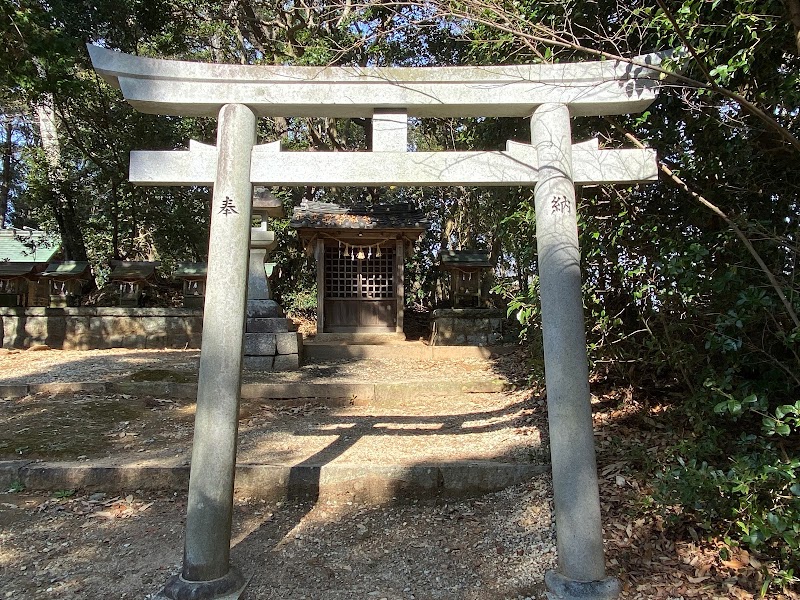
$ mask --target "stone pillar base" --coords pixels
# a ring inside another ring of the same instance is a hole
[[[251,371],[279,371],[296,370],[300,368],[302,352],[302,335],[296,332],[290,320],[286,318],[280,306],[273,300],[261,299],[257,300],[248,300],[245,338],[244,345],[244,369]]]
[[[221,578],[208,581],[187,581],[180,575],[173,576],[158,593],[153,600],[238,600],[241,596],[249,582],[236,567],[231,566],[227,575]]]
[[[570,579],[555,571],[549,571],[544,574],[548,600],[571,600],[575,599],[592,600],[617,600],[621,591],[621,585],[618,579],[611,577],[598,581],[583,582]]]

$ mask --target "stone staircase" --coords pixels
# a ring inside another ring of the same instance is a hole
[[[492,492],[524,481],[549,469],[541,438],[545,420],[542,400],[514,388],[484,355],[509,349],[442,347],[432,349],[420,343],[364,337],[358,345],[331,337],[305,343],[307,364],[296,372],[252,374],[243,382],[236,481],[237,492],[246,497],[299,499],[340,498],[360,502],[379,502],[411,498],[452,497]],[[22,456],[0,456],[0,486],[20,482],[32,489],[86,489],[107,491],[130,489],[184,489],[188,480],[195,382],[138,381],[123,371],[102,381],[67,381],[22,385],[16,381],[0,393],[19,396],[33,393],[42,413],[61,423],[73,403],[97,402],[98,417],[86,416],[71,425],[75,432],[92,425],[86,419],[107,419],[107,423],[95,423],[97,431],[131,440],[127,445],[112,441],[95,450],[48,456],[45,449],[31,461]],[[164,358],[136,366],[164,370]],[[124,427],[114,416],[114,406],[125,407]],[[0,418],[12,408],[12,400],[0,404]],[[47,428],[45,419],[20,425]],[[70,425],[61,434],[70,436]]]

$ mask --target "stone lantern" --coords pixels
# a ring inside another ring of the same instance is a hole
[[[268,371],[294,370],[299,368],[302,345],[301,335],[296,332],[292,322],[286,318],[282,309],[272,297],[268,275],[274,271],[274,263],[266,263],[267,256],[277,245],[274,231],[269,229],[269,219],[284,217],[283,203],[265,188],[257,188],[253,195],[252,224],[250,236],[249,269],[247,292],[246,327],[244,346],[244,367],[251,370]]]

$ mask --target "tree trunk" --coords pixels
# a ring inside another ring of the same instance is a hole
[[[50,197],[46,200],[54,213],[59,230],[65,260],[74,260],[83,261],[87,260],[87,254],[85,242],[74,202],[71,197],[71,191],[66,183],[61,163],[61,149],[57,131],[55,111],[53,107],[52,97],[45,97],[44,101],[35,107],[40,134],[41,142],[48,168],[49,193]]]
[[[0,230],[6,227],[6,218],[8,213],[11,188],[13,183],[12,161],[13,149],[13,142],[12,138],[13,132],[13,120],[7,115],[4,122],[5,137],[3,147],[2,166],[3,164],[2,180],[0,180]]]
[[[800,55],[800,0],[785,0],[790,17],[795,29],[795,41],[798,55]]]
[[[119,208],[118,185],[115,177],[112,181],[111,193],[112,199],[112,236],[113,258],[117,260],[121,259],[119,247],[120,246],[119,225]]]

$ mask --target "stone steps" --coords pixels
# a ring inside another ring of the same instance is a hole
[[[422,344],[364,344],[345,346],[331,339],[322,347],[394,350],[403,359],[358,363],[338,361],[313,365],[299,373],[253,374],[242,386],[236,490],[241,496],[289,500],[334,497],[357,502],[376,502],[429,497],[451,497],[488,493],[522,482],[550,469],[539,431],[544,422],[539,400],[517,390],[479,360],[452,361],[449,365],[409,357],[408,347],[432,350]],[[52,436],[50,421],[59,423],[59,436],[75,440],[68,451],[31,450],[31,456],[42,460],[0,460],[0,487],[21,484],[30,489],[58,490],[83,488],[111,493],[144,490],[185,490],[188,480],[197,371],[187,370],[186,356],[152,355],[148,364],[126,354],[117,358],[119,370],[98,370],[105,381],[56,381],[0,385],[0,398],[19,398],[33,393],[42,417],[19,423],[19,428],[39,428],[46,439]],[[188,382],[132,381],[129,361],[135,361],[137,373],[162,371],[188,375]],[[88,401],[99,413],[79,413]],[[98,368],[109,361],[96,357]],[[15,404],[4,403],[7,411]]]
[[[369,504],[432,498],[457,498],[494,492],[529,480],[549,471],[548,465],[486,461],[463,461],[458,462],[405,465],[339,464],[317,465],[236,464],[235,492],[238,496],[275,501],[280,500],[299,501],[332,500]],[[98,461],[80,463],[68,462],[38,462],[18,460],[0,462],[0,487],[22,486],[30,490],[60,491],[77,489],[110,493],[128,493],[135,490],[185,492],[188,486],[189,465],[111,465]]]
[[[419,341],[406,341],[376,344],[372,343],[355,343],[330,339],[320,340],[313,339],[303,341],[303,360],[305,364],[319,363],[331,360],[383,358],[426,359],[487,359],[512,353],[519,347],[515,345],[483,346],[430,346]]]
[[[277,400],[316,401],[333,406],[347,404],[391,406],[403,404],[421,396],[478,393],[496,393],[510,390],[513,386],[502,377],[490,379],[459,380],[437,380],[401,382],[358,383],[332,382],[243,383],[241,389],[241,397],[247,399],[259,399],[265,401]],[[197,394],[197,383],[149,382],[120,381],[116,382],[64,382],[0,385],[0,398],[19,398],[31,394],[54,394],[75,393],[98,394],[125,394],[133,396],[150,396],[185,399],[195,398]]]
[[[521,425],[520,415],[532,406],[520,392],[488,391],[487,381],[478,381],[470,394],[442,385],[435,394],[430,382],[414,382],[400,399],[384,388],[387,395],[362,404],[357,397],[319,402],[313,397],[300,398],[301,388],[290,398],[265,400],[259,393],[242,399],[235,489],[242,496],[269,499],[301,500],[335,498],[368,503],[436,497],[458,497],[493,492],[547,472],[549,467],[537,425]],[[193,402],[177,400],[150,413],[141,400],[129,399],[140,407],[139,417],[126,415],[124,442],[111,432],[110,448],[100,448],[74,460],[0,460],[0,486],[24,485],[28,489],[54,490],[73,489],[119,493],[135,490],[185,491],[189,473]],[[113,419],[102,430],[119,431],[118,419]],[[44,400],[40,405],[46,414],[48,403],[64,403],[64,399]],[[84,428],[90,425],[85,420],[72,426]],[[70,436],[70,430],[62,428],[61,435]],[[82,446],[70,452],[86,452]]]

